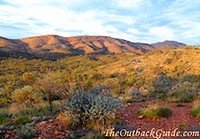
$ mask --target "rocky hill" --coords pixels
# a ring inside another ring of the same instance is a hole
[[[167,40],[163,42],[153,43],[152,45],[157,48],[159,47],[160,48],[175,48],[179,47],[186,46],[186,44],[174,41],[171,41]]]
[[[135,43],[126,40],[114,38],[106,36],[82,36],[68,37],[64,37],[56,35],[47,35],[43,36],[38,36],[19,39],[9,39],[1,37],[0,38],[0,59],[3,59],[9,57],[16,57],[37,58],[48,59],[52,60],[67,56],[77,55],[92,54],[108,54],[113,53],[117,54],[122,53],[132,53],[141,54],[155,48],[162,47],[176,47],[185,46],[180,44],[182,44],[182,43],[167,41],[160,43],[155,44]]]

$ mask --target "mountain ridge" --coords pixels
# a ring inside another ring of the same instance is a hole
[[[52,59],[52,60],[60,58],[67,56],[77,55],[94,54],[108,54],[113,53],[117,54],[122,53],[132,53],[141,54],[149,51],[150,50],[158,48],[163,46],[167,48],[174,48],[183,46],[187,46],[185,44],[173,41],[155,43],[153,44],[141,43],[137,42],[137,43],[122,39],[110,37],[111,36],[79,36],[65,37],[57,35],[50,35],[36,36],[18,39],[11,39],[5,38],[0,36],[0,60],[9,57],[18,57],[33,58]],[[169,46],[166,44],[170,44]]]

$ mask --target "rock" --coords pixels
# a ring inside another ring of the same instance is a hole
[[[48,122],[52,123],[54,120],[53,119],[49,119]]]
[[[143,119],[144,117],[145,116],[142,115],[138,116],[138,119]]]
[[[59,131],[56,130],[54,133],[54,135],[57,135],[55,136],[59,135]]]

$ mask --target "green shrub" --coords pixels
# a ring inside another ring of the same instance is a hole
[[[15,117],[13,121],[14,125],[18,126],[19,125],[25,125],[26,123],[30,123],[31,121],[29,117],[27,116],[22,116],[18,117]]]
[[[184,93],[181,95],[180,96],[178,101],[180,102],[184,102],[187,103],[192,102],[193,98],[193,95],[192,95],[188,93]]]
[[[29,123],[25,125],[24,125],[20,128],[17,130],[17,136],[22,139],[29,139],[33,138],[36,133],[35,128],[34,130],[34,126]]]
[[[200,118],[200,106],[196,107],[194,107],[190,110],[190,114],[194,116],[195,117]]]
[[[1,113],[0,116],[0,125],[1,125],[5,123],[8,116],[7,114],[3,113]]]
[[[169,93],[167,92],[159,92],[161,93],[154,91],[150,93],[149,96],[155,99],[159,99],[164,100],[164,101],[169,100]]]
[[[177,127],[181,130],[184,130],[186,126],[185,124],[181,124]]]
[[[153,119],[162,117],[167,118],[171,116],[172,115],[172,111],[168,108],[163,108],[161,107],[157,104],[152,104],[150,105],[146,106],[148,107],[142,108],[139,112],[139,114],[145,117],[146,118],[153,118]]]
[[[43,116],[51,116],[56,114],[57,111],[58,113],[58,107],[54,107],[52,111],[49,111],[49,109],[46,105],[46,107],[29,108],[25,108],[21,110],[17,113],[15,113],[15,115],[21,117],[19,116],[27,115],[31,117],[32,116],[42,117]]]
[[[176,102],[189,103],[193,101],[194,95],[193,94],[182,91],[177,91],[173,93],[170,97],[171,101]]]
[[[171,116],[172,115],[172,111],[168,108],[159,108],[157,111],[158,118],[159,117],[163,117],[167,118]]]
[[[115,116],[116,113],[118,109],[122,108],[123,106],[121,102],[113,97],[112,95],[107,93],[103,94],[95,93],[88,93],[80,92],[82,93],[77,92],[77,93],[72,94],[68,99],[66,103],[66,107],[65,108],[73,114],[74,114],[74,118],[77,123],[83,126],[86,126],[100,132],[114,124]]]

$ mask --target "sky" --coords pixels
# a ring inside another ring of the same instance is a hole
[[[32,36],[54,34],[64,36],[89,35],[99,35],[108,36],[125,39],[134,42],[140,42],[149,43],[160,42],[166,40],[173,40],[193,45],[200,44],[200,0],[0,0],[0,36],[15,39]]]

